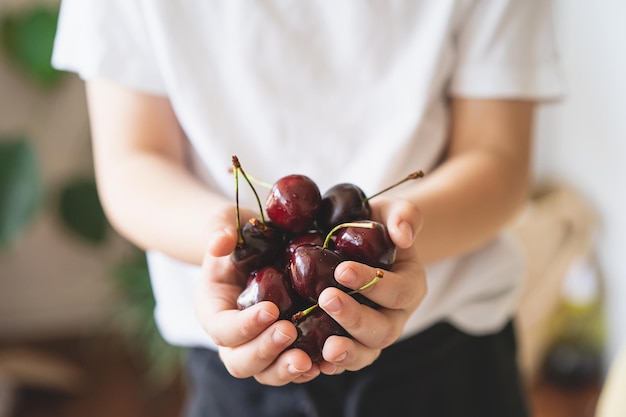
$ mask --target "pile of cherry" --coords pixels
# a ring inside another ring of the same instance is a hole
[[[271,301],[278,307],[281,319],[291,320],[297,328],[298,336],[292,347],[303,349],[315,363],[322,360],[322,346],[330,335],[350,336],[344,329],[317,305],[318,297],[325,288],[333,286],[344,290],[362,303],[374,308],[379,306],[359,293],[383,278],[383,270],[390,270],[396,258],[396,248],[389,236],[385,224],[371,220],[370,199],[406,181],[422,177],[422,171],[412,173],[397,183],[369,197],[355,184],[343,183],[333,186],[322,195],[316,183],[307,176],[294,174],[282,177],[271,186],[264,208],[250,177],[243,170],[237,156],[232,156],[236,193],[236,217],[238,233],[238,243],[231,256],[234,266],[248,277],[246,284],[237,301],[239,309],[244,309],[262,301]],[[378,269],[372,281],[359,289],[351,290],[339,284],[334,278],[335,268],[344,260],[356,261]],[[252,218],[242,226],[239,211],[239,175],[244,178],[254,193],[259,207],[259,218]]]

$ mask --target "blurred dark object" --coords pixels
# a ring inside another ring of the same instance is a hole
[[[599,264],[591,255],[589,258],[574,261],[565,277],[562,288],[560,304],[552,320],[551,337],[551,342],[543,363],[543,373],[545,378],[566,388],[580,389],[586,386],[597,384],[603,377],[603,363],[605,343],[605,323],[603,311],[603,301],[602,290],[603,284]]]
[[[601,354],[595,349],[588,346],[583,346],[575,341],[561,341],[550,348],[544,361],[543,370],[546,379],[551,382],[560,386],[571,389],[580,389],[592,384],[595,384],[602,379],[603,363]]]

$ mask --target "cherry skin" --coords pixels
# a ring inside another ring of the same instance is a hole
[[[316,308],[295,323],[298,335],[292,346],[294,348],[298,348],[306,352],[314,363],[319,363],[323,360],[322,351],[326,339],[332,335],[349,336],[345,330],[321,308]]]
[[[293,233],[300,233],[310,229],[318,214],[321,204],[321,195],[318,187],[315,182],[306,176],[293,174],[281,178],[273,184],[268,196],[265,207],[269,219],[277,226],[286,231]]]
[[[316,221],[317,226],[326,233],[339,224],[353,221],[369,219],[371,216],[371,208],[368,200],[363,190],[359,187],[353,184],[347,183],[341,183],[334,186],[327,190],[322,197],[322,203]]]
[[[231,261],[236,268],[243,273],[248,274],[260,268],[274,263],[284,251],[284,233],[268,223],[264,223],[257,219],[250,219],[241,229],[242,242],[238,243],[231,255]]]
[[[250,274],[245,288],[240,294],[237,300],[238,309],[242,310],[263,301],[269,301],[275,303],[280,312],[279,319],[290,319],[294,313],[303,307],[304,303],[293,289],[287,275],[284,270],[275,266],[266,266]]]
[[[334,245],[334,251],[340,254],[344,259],[359,262],[380,269],[390,270],[396,259],[396,247],[392,241],[384,224],[372,221],[362,221],[363,224],[371,223],[374,228],[348,227],[342,229],[337,233]]]
[[[315,244],[321,246],[324,244],[325,237],[322,233],[316,230],[311,230],[300,234],[296,235],[287,241],[285,249],[286,263],[288,263],[292,255],[296,248],[304,244]]]
[[[291,256],[289,264],[289,273],[292,285],[296,292],[302,297],[314,303],[316,303],[319,296],[324,289],[330,286],[338,287],[345,291],[350,290],[339,284],[334,278],[334,272],[336,268],[343,260],[341,256],[332,250],[316,244],[304,244],[297,247]]]
[[[425,175],[422,170],[411,173],[399,181],[385,188],[370,196],[366,196],[363,190],[354,184],[348,183],[341,183],[334,186],[325,192],[322,198],[322,206],[316,220],[316,224],[322,231],[327,232],[339,224],[360,220],[366,220],[371,218],[371,208],[368,201],[410,180],[421,178]]]

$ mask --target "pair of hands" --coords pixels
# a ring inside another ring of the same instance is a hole
[[[326,341],[323,350],[323,362],[314,365],[306,353],[299,349],[287,349],[297,338],[297,330],[291,322],[277,319],[279,314],[277,306],[270,302],[262,302],[241,311],[237,307],[236,301],[246,279],[232,266],[229,256],[237,242],[237,231],[233,223],[234,208],[224,210],[214,222],[202,268],[202,274],[195,301],[197,317],[205,330],[218,346],[220,356],[230,374],[239,378],[253,377],[260,383],[277,386],[292,382],[299,383],[310,381],[322,373],[329,375],[358,370],[371,364],[380,354],[382,349],[390,345],[399,338],[407,321],[426,294],[425,272],[418,259],[414,243],[421,227],[422,217],[416,206],[403,200],[380,198],[372,206],[372,218],[387,225],[390,236],[398,249],[396,264],[375,285],[362,293],[382,307],[377,310],[363,305],[339,289],[333,287],[323,290],[318,301],[319,305],[353,337],[330,336]],[[376,273],[376,269],[360,263],[344,261],[335,269],[335,279],[347,288],[356,289],[368,283]],[[242,219],[251,214],[241,211]]]

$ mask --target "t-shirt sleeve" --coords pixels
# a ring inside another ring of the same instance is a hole
[[[552,18],[552,6],[550,0],[476,0],[462,18],[456,36],[457,60],[449,91],[452,96],[476,98],[521,98],[539,100],[558,99],[563,91],[563,81],[556,49]]]
[[[52,59],[53,66],[58,69],[77,73],[82,79],[105,78],[139,90],[158,95],[165,95],[165,87],[160,73],[157,59],[153,50],[144,15],[141,10],[141,2],[133,0],[62,0]]]

